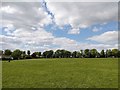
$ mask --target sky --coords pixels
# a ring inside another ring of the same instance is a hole
[[[50,2],[42,0],[43,1],[37,2],[2,2],[2,7],[0,7],[0,13],[2,16],[0,19],[0,42],[1,46],[0,48],[4,50],[7,49],[15,50],[16,49],[27,50],[31,50],[32,52],[36,51],[40,51],[42,52],[48,50],[66,49],[67,50],[73,51],[77,50],[78,51],[82,49],[90,49],[95,48],[99,50],[105,49],[109,49],[118,48],[118,3],[116,2]]]

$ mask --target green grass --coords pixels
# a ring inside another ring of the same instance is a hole
[[[36,59],[28,60],[17,60],[9,62],[11,63],[4,61],[2,63],[2,68],[3,72],[2,73],[3,77],[1,78],[3,79],[2,82],[3,88],[117,88],[118,86],[118,59],[109,58],[107,59],[94,59],[80,58],[76,59],[70,58],[65,58],[63,59],[40,59],[34,60]]]

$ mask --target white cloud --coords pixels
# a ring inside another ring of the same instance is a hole
[[[46,13],[42,8],[40,5],[40,3],[36,3],[32,2],[31,4],[30,2],[24,3],[26,2],[21,3],[17,3],[13,2],[9,3],[6,2],[5,4],[4,2],[2,7],[8,7],[9,5],[9,9],[13,9],[14,8],[16,10],[12,10],[9,12],[7,12],[8,9],[4,9],[2,12],[3,18],[2,16],[2,20],[0,20],[0,24],[2,21],[2,26],[7,28],[4,29],[7,35],[0,35],[0,39],[3,39],[0,41],[0,45],[1,43],[3,47],[1,48],[6,49],[11,49],[13,50],[18,48],[19,49],[23,50],[40,51],[48,50],[53,49],[53,50],[60,49],[64,49],[71,50],[71,51],[89,48],[95,48],[99,49],[104,48],[109,48],[116,47],[115,45],[101,44],[100,44],[80,43],[72,39],[71,39],[64,37],[56,37],[51,33],[46,31],[43,27],[46,24],[50,24],[51,22],[51,16]],[[79,3],[78,4],[74,3],[55,3],[57,4],[53,6],[53,10],[51,10],[55,15],[55,20],[57,24],[57,25],[62,26],[60,25],[70,24],[72,27],[72,29],[67,33],[72,34],[79,34],[80,32],[79,28],[85,28],[95,23],[98,23],[98,21],[102,23],[104,22],[104,19],[108,20],[115,20],[115,17],[112,15],[108,8],[104,10],[101,6],[97,7],[99,4],[95,5],[91,3],[90,5],[88,2],[88,8],[84,2],[83,5]],[[111,8],[112,13],[116,13],[114,10],[114,3],[112,7],[108,3],[108,7]],[[94,14],[99,14],[100,19]],[[92,7],[96,7],[99,9],[94,8]],[[106,12],[104,11],[108,10],[108,12]],[[101,12],[102,12],[104,15],[101,14]],[[111,19],[111,17],[114,17],[114,18]],[[50,5],[50,9],[52,9]],[[102,10],[100,13],[100,11],[98,10]],[[104,3],[103,6],[105,6]],[[107,13],[105,14],[103,12]],[[92,15],[90,15],[91,12]],[[110,41],[109,38],[108,41]],[[103,35],[104,36],[107,34]],[[93,39],[88,39],[91,40]],[[84,15],[83,13],[84,11]],[[94,18],[95,16],[95,20]]]
[[[101,30],[101,28],[94,27],[92,31],[95,32],[97,32]]]
[[[15,29],[14,25],[12,24],[6,24],[8,25],[4,25],[1,27],[5,27],[4,30],[7,34],[7,35],[11,35],[12,33]]]
[[[53,37],[53,35],[51,33],[47,32],[43,29],[43,26],[51,23],[51,18],[44,10],[40,3],[34,2],[4,2],[3,4],[2,2],[2,7],[0,9],[0,14],[2,14],[2,19],[0,21],[0,26],[4,27],[4,32],[6,32],[6,34],[5,35],[1,35],[0,38],[2,38],[2,40],[1,42],[3,47],[1,48],[6,49],[16,49],[18,48],[24,50],[29,49],[33,51],[41,49],[43,50],[46,44],[47,45],[51,45]]]
[[[109,2],[105,3],[104,1],[104,3],[100,2],[86,2],[88,3],[84,2],[49,2],[47,3],[49,10],[50,8],[50,10],[55,16],[55,21],[57,25],[62,26],[66,24],[70,24],[71,25],[73,29],[69,31],[69,34],[78,34],[81,32],[77,31],[81,29],[81,28],[85,28],[95,24],[101,24],[111,21],[116,21],[117,19],[118,11],[117,7],[118,9],[118,3],[114,2]]]
[[[9,6],[4,6],[6,7],[1,7],[0,10],[0,12],[2,12],[5,13],[3,12],[7,13],[12,14],[18,11],[16,9]]]
[[[8,24],[12,24],[16,27],[15,28],[19,29],[17,28],[30,28],[34,26],[34,27],[38,27],[38,26],[42,27],[46,24],[47,24],[51,23],[51,19],[49,15],[47,15],[47,14],[44,10],[40,3],[30,2],[14,2],[8,3],[10,2],[5,2],[3,3],[2,4],[2,8],[1,6],[0,10],[2,10],[2,12],[0,12],[1,15],[2,13],[2,20],[0,20],[0,24],[1,22],[3,27],[4,26]],[[5,13],[8,12],[12,12],[12,14],[10,13]]]
[[[70,30],[69,29],[68,34],[79,34],[80,32],[79,28],[76,29],[74,28]]]
[[[119,45],[115,44],[114,45],[108,44],[100,44],[84,43],[80,43],[74,40],[64,37],[55,37],[51,34],[43,31],[41,30],[40,32],[40,30],[35,32],[31,31],[33,32],[25,32],[21,30],[17,32],[21,33],[20,34],[19,36],[18,33],[14,33],[14,35],[12,36],[6,36],[4,35],[0,36],[1,39],[2,37],[2,41],[0,43],[2,43],[3,47],[1,48],[5,49],[9,49],[13,50],[19,48],[17,49],[26,50],[31,50],[32,52],[36,51],[40,51],[51,50],[64,49],[72,51],[76,50],[79,51],[79,50],[88,48],[89,49],[95,48],[99,50],[100,51],[102,49],[107,49],[118,48],[117,46]],[[44,34],[45,37],[44,38],[40,35]],[[25,34],[22,34],[23,33]],[[39,34],[36,34],[37,33]]]
[[[102,34],[93,36],[88,38],[87,40],[90,40],[95,41],[100,43],[109,44],[114,44],[118,43],[118,31],[108,31]]]

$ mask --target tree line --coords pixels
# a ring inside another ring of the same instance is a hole
[[[0,50],[0,53],[1,59],[5,60],[10,59],[25,59],[40,58],[111,58],[109,57],[119,58],[120,56],[120,50],[118,49],[112,49],[102,50],[99,52],[98,53],[97,49],[87,49],[78,51],[74,51],[72,52],[67,50],[61,49],[61,50],[59,49],[55,51],[51,50],[45,51],[43,53],[41,52],[33,52],[32,54],[30,50],[24,51],[20,51],[22,50],[17,49],[12,52],[11,50],[7,49],[6,50],[2,51],[4,50]]]

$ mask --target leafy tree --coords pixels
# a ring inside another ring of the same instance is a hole
[[[24,51],[20,51],[22,52],[21,57],[23,59],[27,58],[26,57],[26,52]]]
[[[105,53],[103,49],[100,53],[100,57],[104,58],[105,57]]]
[[[66,50],[64,52],[64,57],[69,58],[71,57],[71,52]]]
[[[112,57],[112,53],[111,49],[107,50],[106,51],[106,57]]]
[[[90,52],[92,58],[93,58],[97,57],[98,51],[95,49],[91,49]]]
[[[80,50],[82,58],[83,56],[84,58],[84,55],[83,50]]]
[[[120,56],[117,54],[119,54],[119,50],[117,49],[112,49],[112,56],[116,57]]]
[[[120,49],[118,52],[118,57],[120,57]]]
[[[37,53],[35,51],[31,56],[33,57],[31,58],[36,58],[37,57]]]
[[[33,57],[31,58],[39,58],[41,56],[41,52],[35,52],[34,53],[33,52],[31,56]]]
[[[57,49],[54,56],[58,58],[66,58],[71,57],[71,52],[63,49],[61,50],[58,49],[58,51]]]
[[[9,56],[12,54],[12,51],[8,49],[6,49],[4,53],[4,55]]]
[[[60,49],[61,55],[62,58],[66,57],[65,54],[66,51],[63,49],[61,51]]]
[[[38,56],[40,57],[41,56],[41,52],[38,52]]]
[[[52,58],[53,56],[53,52],[54,54],[53,50],[51,50],[43,52],[43,57],[48,58]]]
[[[77,58],[81,58],[82,56],[82,54],[81,53],[77,51],[76,56]]]
[[[90,50],[89,49],[85,49],[84,52],[86,58],[89,58],[90,56]]]
[[[59,50],[56,50],[55,55],[56,58],[61,58],[62,57],[62,53],[61,50],[57,49]]]
[[[5,55],[3,59],[8,60],[9,60],[10,63],[11,58],[12,59],[11,57],[12,51],[8,49],[7,48],[4,52],[4,56]]]
[[[13,59],[20,59],[21,57],[22,51],[21,51],[18,49],[17,49],[13,51],[12,55]]]
[[[28,50],[27,53],[30,57],[30,50]]]
[[[31,59],[32,58],[30,54],[31,54],[30,50],[27,50],[26,60],[27,59]]]
[[[95,57],[100,58],[101,56],[101,55],[98,51],[97,54],[97,56]]]
[[[77,58],[77,51],[74,51],[72,54],[73,59],[74,58]]]

